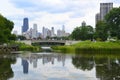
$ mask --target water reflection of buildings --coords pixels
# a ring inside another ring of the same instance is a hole
[[[66,56],[65,55],[61,55],[49,54],[31,54],[26,57],[22,58],[23,74],[24,72],[25,74],[28,73],[29,66],[29,62],[31,64],[33,64],[33,68],[37,68],[37,66],[38,62],[37,64],[38,59],[41,59],[42,61],[43,66],[44,65],[48,63],[52,63],[50,64],[54,65],[55,61],[60,62],[62,62],[62,66],[65,66],[65,62]]]
[[[42,63],[45,64],[51,62],[51,64],[55,65],[54,64],[55,59],[57,59],[58,62],[62,62],[63,67],[65,64],[65,57],[66,59],[65,55],[43,55],[42,59]]]
[[[23,57],[22,61],[23,71],[23,73],[27,74],[28,72],[29,63],[28,63],[27,59],[24,59]]]

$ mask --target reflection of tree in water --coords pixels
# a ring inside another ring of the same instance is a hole
[[[104,59],[100,58],[102,59],[95,59],[96,65],[96,77],[99,78],[101,79],[99,80],[120,80],[120,61],[119,59],[117,63],[117,59],[112,59],[108,58]],[[103,62],[102,63],[102,61],[103,61]]]
[[[16,60],[15,59],[7,58],[0,58],[0,80],[6,80],[12,77],[13,77],[14,74],[13,73],[11,66],[11,64],[16,62]]]
[[[91,70],[94,66],[94,62],[92,57],[88,58],[84,57],[73,57],[72,60],[73,65],[77,68],[84,70]]]
[[[75,67],[82,70],[91,70],[95,65],[96,73],[96,78],[99,78],[99,80],[120,80],[120,59],[118,59],[114,57],[110,56],[112,57],[107,56],[109,57],[104,57],[104,54],[103,57],[98,57],[94,56],[94,58],[90,56],[91,57],[86,56],[88,57],[80,56],[76,55],[76,56],[72,58],[72,62]],[[101,54],[100,56],[102,56]]]

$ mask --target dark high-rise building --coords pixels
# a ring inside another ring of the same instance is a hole
[[[109,14],[109,12],[113,7],[113,3],[100,3],[100,13],[97,13],[95,19],[97,25],[97,22],[105,19],[105,16],[108,12]]]
[[[26,59],[22,59],[23,72],[25,74],[29,73],[28,72],[29,64],[27,60]]]
[[[81,24],[81,26],[86,26],[86,22],[84,20]]]
[[[100,14],[101,20],[104,20],[105,15],[108,13],[109,13],[109,12],[113,7],[113,3],[100,3]]]
[[[24,18],[23,20],[22,33],[26,32],[27,31],[29,27],[28,18]]]

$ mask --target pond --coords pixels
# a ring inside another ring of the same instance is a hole
[[[72,55],[68,54],[64,54],[49,52],[42,52],[40,53],[28,53],[12,55],[0,55],[0,80],[120,80],[120,60],[119,55],[115,56],[109,55],[111,56],[105,56],[101,54],[97,55],[93,55],[86,54],[88,55],[80,54],[76,54]]]

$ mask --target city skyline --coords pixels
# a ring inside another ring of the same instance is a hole
[[[26,1],[24,0],[19,0],[21,1],[15,0],[4,0],[0,5],[1,14],[9,19],[14,22],[15,25],[13,31],[15,30],[19,32],[17,33],[20,34],[22,29],[21,30],[22,23],[23,25],[22,21],[24,17],[28,17],[29,19],[29,28],[31,28],[35,22],[38,26],[38,31],[42,32],[42,27],[44,26],[48,28],[54,26],[55,30],[61,29],[61,25],[65,25],[66,26],[65,30],[70,33],[76,26],[81,26],[81,22],[84,21],[85,21],[87,25],[91,25],[91,26],[95,27],[95,16],[100,10],[100,3],[106,3],[111,2],[113,3],[113,7],[119,7],[120,3],[120,1],[112,0],[90,0],[92,1],[86,0],[52,0],[37,0],[36,2],[33,0]]]

